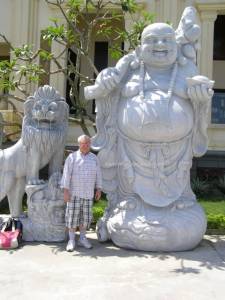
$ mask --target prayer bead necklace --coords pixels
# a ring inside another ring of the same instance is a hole
[[[139,94],[141,99],[143,100],[145,99],[144,90],[145,71],[145,66],[143,61],[141,61],[140,64],[139,84]],[[177,73],[178,65],[176,61],[174,64],[174,66],[172,72],[172,73],[168,89],[167,94],[167,99],[169,102],[172,96],[175,83],[175,81]]]

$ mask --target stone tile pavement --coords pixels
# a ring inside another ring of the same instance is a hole
[[[199,246],[192,251],[172,253],[152,253],[132,251],[118,248],[111,243],[98,243],[95,232],[89,232],[88,237],[95,247],[90,250],[79,248],[70,254],[65,251],[65,243],[27,243],[15,250],[0,250],[0,300],[34,300],[38,299],[45,300],[68,300],[72,299],[87,300],[91,299],[96,300],[185,300],[225,300],[225,236],[206,236]]]

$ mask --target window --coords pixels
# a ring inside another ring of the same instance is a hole
[[[212,101],[211,120],[212,123],[217,124],[225,124],[225,89],[223,90],[215,89],[214,94]]]
[[[98,70],[99,71],[104,70],[102,69],[107,68],[108,64],[108,42],[95,42],[95,52],[94,63],[95,65]]]
[[[225,15],[218,15],[218,16],[215,22],[214,29],[214,51],[213,56],[214,60],[213,67],[213,74],[216,81],[215,84],[214,95],[212,101],[211,122],[215,124],[225,124],[225,83],[224,78],[225,56]]]
[[[68,103],[70,110],[71,115],[76,113],[76,109],[73,105],[70,96],[71,84],[70,80],[67,80],[66,85],[66,102]],[[71,66],[76,66],[76,61],[77,57],[75,52],[72,49],[68,49],[67,58],[67,65],[69,69],[70,67]],[[74,82],[75,77],[75,73],[74,73],[71,71],[69,71],[69,78]],[[78,84],[78,91],[79,89],[79,82]]]
[[[218,15],[218,16],[215,22],[214,31],[214,60],[225,60],[225,15]]]
[[[96,67],[99,72],[106,68],[107,68],[108,64],[108,42],[104,42],[106,41],[102,42],[95,42],[95,50],[94,63]],[[95,112],[95,102],[93,99],[92,110],[93,115]]]

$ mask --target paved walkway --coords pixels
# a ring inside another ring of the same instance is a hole
[[[88,233],[89,238],[95,247],[91,250],[79,248],[73,253],[65,253],[65,243],[42,244],[38,243],[26,243],[18,250],[0,251],[0,300],[7,300],[15,299],[32,300],[41,299],[56,300],[87,300],[91,299],[96,300],[188,300],[221,300],[225,299],[225,236],[206,236],[199,246],[192,251],[173,253],[150,253],[133,251],[117,248],[111,243],[99,244],[94,233]]]

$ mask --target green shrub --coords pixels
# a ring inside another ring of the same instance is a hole
[[[225,193],[225,176],[224,176],[220,178],[219,178],[216,183],[216,185],[220,192],[221,191],[224,195]]]
[[[94,203],[92,211],[93,213],[93,218],[92,223],[96,224],[99,219],[103,216],[105,209],[107,205],[107,201],[103,199],[102,199],[99,201]]]
[[[0,214],[9,214],[9,207],[7,198],[4,198],[0,203]]]
[[[210,188],[210,184],[205,180],[202,180],[197,177],[197,178],[191,180],[191,185],[192,189],[197,196],[202,196],[208,194]]]
[[[210,214],[208,215],[207,216],[207,221],[208,221],[207,225],[207,229],[225,229],[225,215],[219,214],[216,215]]]

